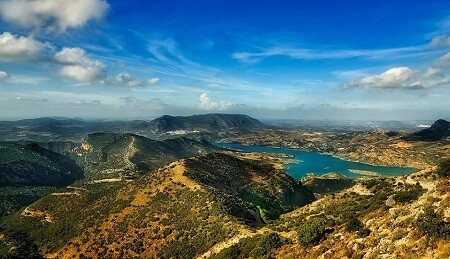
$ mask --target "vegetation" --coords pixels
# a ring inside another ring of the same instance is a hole
[[[297,230],[298,237],[299,241],[303,246],[307,247],[318,244],[325,236],[330,231],[329,224],[326,219],[327,218],[321,217],[314,217],[301,225]]]
[[[394,199],[396,202],[403,203],[408,203],[418,199],[418,197],[422,195],[425,191],[418,182],[417,184],[414,185],[406,184],[403,189],[399,191],[394,195]]]
[[[249,161],[236,158],[232,156],[220,153],[214,153],[186,161],[188,169],[186,175],[212,190],[217,199],[220,200],[224,210],[250,224],[257,224],[259,220],[255,215],[255,211],[265,221],[274,220],[281,214],[308,203],[314,200],[314,195],[297,181],[289,176],[274,169],[271,165],[261,162],[257,163],[253,161]]]
[[[450,159],[444,159],[438,166],[438,167],[435,172],[441,177],[450,177]]]
[[[237,244],[235,244],[228,248],[222,250],[221,252],[211,258],[215,259],[230,259],[259,258],[266,259],[271,258],[275,258],[274,250],[281,247],[284,242],[278,234],[274,232],[262,235],[258,235],[254,237],[241,239]]]
[[[439,213],[435,212],[435,208],[431,206],[424,207],[424,213],[419,216],[416,223],[419,231],[432,237],[450,239],[450,223],[443,221],[443,215]]]

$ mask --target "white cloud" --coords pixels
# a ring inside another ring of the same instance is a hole
[[[119,83],[124,84],[130,87],[134,87],[143,86],[143,82],[132,77],[129,73],[125,72],[122,72],[116,76],[116,79]]]
[[[202,93],[200,96],[199,100],[200,102],[200,107],[201,109],[210,110],[224,110],[228,109],[231,105],[231,102],[227,101],[223,101],[217,102],[212,100],[207,93]]]
[[[96,20],[101,19],[109,7],[108,3],[103,0],[7,0],[0,3],[0,16],[6,21],[27,28],[44,29],[48,32],[53,31],[65,32],[68,28],[79,28],[83,26],[90,20]]]
[[[7,73],[3,71],[0,71],[0,81],[4,81],[6,79],[10,77],[11,76]]]
[[[407,67],[394,67],[378,75],[372,76],[363,77],[363,79],[353,80],[345,85],[344,88],[349,88],[359,86],[364,86],[376,88],[392,88],[409,87],[405,83],[409,81],[412,77],[413,73],[411,69]]]
[[[40,52],[47,48],[50,48],[50,44],[40,42],[36,40],[31,36],[27,37],[22,36],[14,35],[9,32],[5,32],[0,35],[0,61],[12,61],[32,59],[36,57]]]
[[[126,72],[123,72],[119,74],[115,78],[118,83],[131,87],[138,87],[148,85],[153,85],[157,84],[160,80],[159,78],[151,78],[147,80],[147,82],[135,78],[130,74]]]
[[[431,42],[430,41],[430,46],[433,47],[449,47],[450,45],[450,37],[448,36],[438,36],[434,38],[433,38]]]
[[[73,79],[82,82],[90,82],[101,81],[106,78],[105,65],[101,62],[88,56],[84,50],[80,48],[63,48],[61,51],[55,54],[54,60],[58,63],[63,65],[63,68],[58,72],[61,76]]]
[[[232,54],[233,58],[246,63],[258,62],[266,58],[277,56],[285,56],[293,59],[306,60],[314,60],[337,59],[362,58],[370,59],[395,57],[398,58],[404,56],[416,55],[427,48],[428,46],[424,45],[422,46],[416,46],[386,49],[377,49],[373,50],[367,49],[339,49],[335,50],[319,49],[298,48],[287,46],[278,46],[261,48],[257,51],[249,52],[236,52]]]
[[[160,80],[159,78],[149,78],[151,79],[147,79],[149,80],[147,81],[149,85],[153,85],[157,84]]]
[[[450,53],[447,53],[435,61],[433,65],[428,68],[424,71],[414,71],[408,67],[394,67],[378,75],[367,76],[359,79],[353,80],[345,84],[342,88],[346,89],[358,87],[363,87],[387,89],[389,88],[410,89],[420,89],[431,88],[450,84],[449,70],[450,60]]]

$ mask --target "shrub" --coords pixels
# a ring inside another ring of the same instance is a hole
[[[419,216],[416,223],[419,230],[420,231],[425,234],[433,237],[449,239],[450,237],[450,223],[445,222],[443,219],[443,215],[435,212],[434,207],[428,205],[424,210],[423,214]]]
[[[346,230],[350,232],[357,231],[361,230],[364,226],[357,218],[351,218],[346,224]]]
[[[224,249],[218,254],[212,257],[216,259],[230,259],[253,258],[275,258],[271,251],[280,247],[283,243],[280,237],[277,233],[268,233],[270,234],[258,235],[252,238],[246,238],[242,239],[237,243],[228,248]]]
[[[297,231],[299,241],[302,245],[306,247],[314,245],[319,243],[325,236],[328,231],[329,231],[326,219],[321,217],[317,217],[311,219],[307,221],[298,228]]]
[[[441,177],[450,177],[450,159],[447,159],[443,161],[438,165],[438,167],[435,172]]]
[[[404,187],[405,189],[398,192],[394,195],[394,200],[397,202],[402,203],[406,203],[411,202],[415,200],[421,195],[424,193],[424,190],[418,182],[417,184],[413,185],[409,185],[409,184]]]

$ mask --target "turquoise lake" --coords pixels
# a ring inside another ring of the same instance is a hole
[[[286,172],[293,177],[297,179],[300,179],[309,173],[313,173],[320,176],[321,175],[332,172],[336,172],[351,178],[363,177],[363,175],[351,172],[350,170],[357,170],[373,172],[384,175],[395,176],[409,174],[418,170],[416,168],[384,166],[378,166],[344,160],[330,155],[312,151],[304,151],[296,149],[284,148],[279,148],[264,146],[250,146],[234,143],[215,143],[216,146],[247,152],[255,152],[278,153],[287,154],[292,156],[299,162],[292,163],[287,165]]]

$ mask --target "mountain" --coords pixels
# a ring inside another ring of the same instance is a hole
[[[184,117],[180,116],[173,116],[165,115],[151,121],[149,126],[152,131],[159,132],[188,131],[189,132],[224,132],[234,130],[250,130],[267,128],[268,127],[258,120],[246,115],[236,114],[207,114],[203,115],[196,115]]]
[[[145,258],[192,258],[207,254],[219,244],[235,236],[253,232],[253,228],[264,226],[266,221],[278,218],[281,214],[313,201],[315,196],[297,181],[262,161],[245,160],[224,153],[212,153],[191,158],[176,161],[153,171],[129,182],[105,182],[94,184],[88,182],[80,183],[69,190],[60,190],[61,193],[78,193],[74,195],[48,195],[24,210],[1,222],[2,233],[7,242],[20,248],[20,243],[36,248],[44,255],[51,257],[89,256],[108,258],[138,257]]]
[[[62,186],[67,185],[82,177],[83,173],[74,161],[62,155],[43,148],[36,144],[22,145],[11,143],[0,143],[0,186]]]
[[[102,178],[106,177],[110,178],[119,175],[134,175],[137,173],[144,173],[166,164],[182,158],[186,158],[214,151],[218,149],[206,141],[199,141],[186,138],[177,138],[160,141],[129,133],[94,133],[88,135],[84,140],[82,144],[72,152],[72,156],[84,168],[88,177]]]
[[[437,141],[442,140],[450,136],[450,122],[442,119],[435,121],[434,123],[430,128],[424,129],[411,134],[403,138],[404,139],[410,141]]]
[[[148,132],[149,122],[137,120],[133,121],[87,121],[79,119],[55,118],[38,118],[34,119],[29,119],[14,121],[0,121],[0,134],[2,140],[13,141],[21,140],[38,142],[42,143],[46,142],[69,141],[79,142],[86,134],[98,132],[110,132],[123,133],[130,132],[144,135]]]
[[[63,155],[51,151],[34,144],[26,144],[8,143],[0,142],[0,217],[10,214],[24,206],[32,203],[42,197],[56,190],[62,186],[66,186],[83,177],[83,172],[74,161]]]

